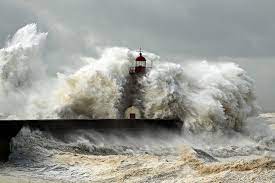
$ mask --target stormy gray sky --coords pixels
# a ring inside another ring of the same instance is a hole
[[[273,70],[275,66],[275,10],[275,1],[269,0],[256,1],[252,0],[173,0],[166,1],[156,0],[139,0],[135,1],[125,0],[111,1],[107,0],[0,0],[0,46],[3,47],[8,36],[13,34],[17,29],[29,23],[37,23],[40,30],[49,32],[49,38],[47,44],[47,51],[44,55],[51,69],[56,70],[65,64],[73,64],[73,59],[75,55],[95,56],[97,47],[122,46],[135,49],[141,46],[148,51],[153,52],[164,58],[179,62],[187,60],[205,59],[211,61],[231,61],[236,62],[246,69],[250,76],[255,79],[258,100],[264,111],[275,111],[275,105],[274,101],[275,95],[275,74]]]

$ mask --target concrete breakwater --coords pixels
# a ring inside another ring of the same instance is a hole
[[[87,119],[47,119],[43,120],[0,120],[0,160],[4,161],[8,160],[8,157],[10,153],[10,142],[11,138],[15,137],[20,130],[23,126],[27,126],[33,129],[38,129],[44,131],[49,131],[53,133],[58,136],[62,135],[64,133],[69,132],[73,130],[80,129],[93,129],[101,131],[118,130],[138,131],[162,129],[162,128],[180,133],[183,124],[180,120],[148,119],[99,119],[95,120]]]

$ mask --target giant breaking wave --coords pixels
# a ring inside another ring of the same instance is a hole
[[[45,49],[43,46],[48,34],[37,31],[36,24],[30,24],[18,30],[15,34],[0,51],[0,107],[2,118],[15,119],[68,118],[118,118],[118,111],[124,86],[128,73],[128,68],[133,61],[137,53],[126,48],[113,47],[107,48],[100,52],[101,56],[97,59],[84,57],[78,59],[85,60],[87,64],[73,73],[67,74],[57,73],[57,77],[47,76],[46,66],[41,55]],[[184,121],[184,128],[194,131],[203,130],[232,129],[239,129],[247,117],[257,113],[258,108],[255,101],[254,84],[245,71],[233,63],[213,63],[207,61],[177,64],[161,60],[156,54],[145,52],[145,56],[149,62],[154,62],[154,68],[140,81],[143,85],[142,97],[144,104],[144,113],[146,118],[179,118]]]

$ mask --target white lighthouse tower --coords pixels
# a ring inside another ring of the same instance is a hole
[[[129,67],[129,75],[127,79],[127,81],[124,87],[124,90],[121,103],[122,108],[121,109],[121,116],[122,118],[131,119],[142,119],[143,117],[143,104],[141,98],[141,92],[142,86],[139,81],[146,73],[150,67],[147,67],[146,58],[143,56],[141,48],[138,52],[139,52],[139,54],[136,58],[133,64],[133,66]]]

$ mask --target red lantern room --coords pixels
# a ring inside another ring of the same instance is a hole
[[[141,47],[139,51],[139,56],[137,57],[135,61],[135,65],[134,67],[130,67],[129,73],[132,74],[138,73],[139,75],[139,73],[142,74],[146,72],[146,60],[143,56],[142,54]]]

